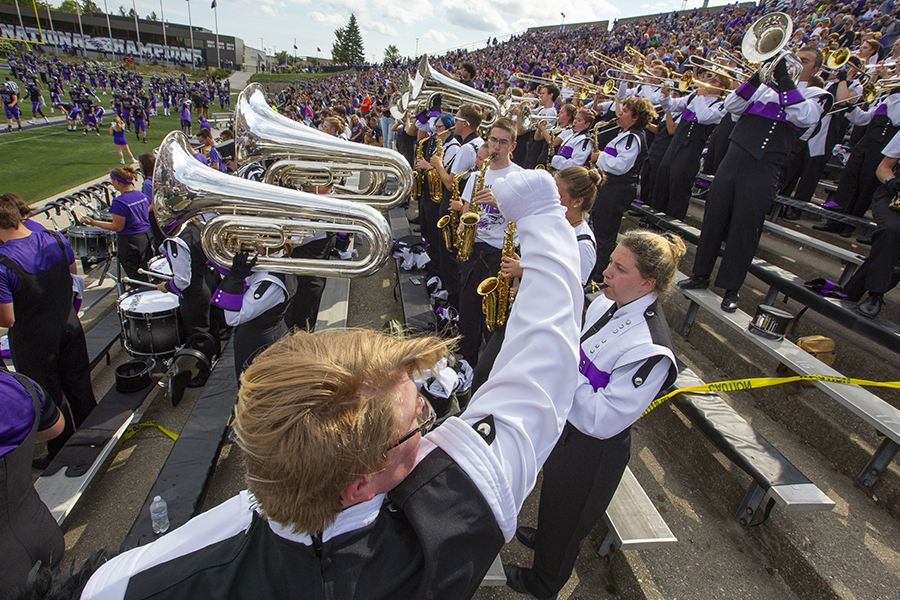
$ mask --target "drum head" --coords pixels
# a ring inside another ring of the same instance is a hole
[[[168,260],[164,256],[160,256],[154,258],[148,262],[148,269],[155,272],[171,276],[172,272]]]
[[[103,238],[111,236],[111,232],[98,227],[90,226],[73,226],[68,228],[66,232],[69,239],[76,238]]]
[[[179,304],[179,299],[176,295],[156,290],[142,291],[130,292],[119,298],[118,303],[119,309],[126,314],[155,314],[178,310]]]

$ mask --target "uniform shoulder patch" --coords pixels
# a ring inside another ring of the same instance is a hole
[[[492,415],[488,415],[488,416],[472,425],[473,429],[484,439],[486,443],[490,445],[496,437],[494,419]]]
[[[259,300],[265,293],[271,285],[273,285],[271,281],[262,281],[256,289],[254,293],[254,299]]]

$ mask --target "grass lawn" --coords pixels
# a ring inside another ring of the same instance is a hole
[[[66,123],[0,134],[0,193],[16,193],[30,203],[37,202],[108,173],[111,169],[119,165],[119,159],[109,131],[113,112],[107,109],[99,138],[94,131],[83,136],[80,128],[78,132],[66,132]],[[126,134],[130,150],[135,157],[144,152],[151,152],[171,130],[180,130],[179,115],[162,116],[162,107],[159,103],[160,116],[150,118],[145,145],[136,139],[133,131]],[[20,105],[24,122],[31,118],[31,106],[29,101]],[[104,106],[108,108],[108,96],[101,96]],[[210,113],[219,111],[217,102],[210,109]],[[47,116],[59,116],[59,111],[53,114],[45,107]],[[193,130],[195,135],[200,129],[195,119]],[[1,127],[5,129],[5,120]]]

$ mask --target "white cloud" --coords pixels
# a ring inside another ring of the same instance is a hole
[[[456,35],[452,33],[433,29],[429,29],[423,37],[423,40],[428,41],[432,41],[439,44],[445,44],[453,40],[458,39]]]
[[[385,2],[378,5],[378,12],[382,15],[391,19],[396,20],[405,25],[409,25],[421,20],[434,16],[434,9],[431,3],[427,1],[417,1],[413,8],[407,3],[402,3],[398,0],[396,4],[391,2]]]
[[[313,1],[311,0],[289,0],[294,4],[303,5],[307,5],[311,3]]]
[[[540,24],[536,19],[532,18],[523,18],[513,22],[510,26],[512,31],[517,32],[526,30],[530,27],[536,26]]]
[[[509,31],[508,27],[503,17],[493,4],[479,0],[444,0],[442,7],[445,13],[446,20],[451,24],[466,29],[493,33]]]
[[[264,13],[272,17],[277,17],[278,15],[277,11],[271,6],[266,4],[261,4],[257,7],[259,11]]]
[[[361,28],[363,32],[374,32],[391,37],[395,37],[398,35],[398,31],[393,27],[377,21],[367,20],[361,21]]]
[[[367,0],[327,0],[323,3],[331,10],[335,12],[344,14],[344,20],[347,21],[350,13],[354,13],[358,17],[368,15]]]
[[[308,18],[314,21],[328,26],[337,28],[345,26],[348,19],[338,14],[330,14],[326,15],[316,11],[314,11],[307,14]]]

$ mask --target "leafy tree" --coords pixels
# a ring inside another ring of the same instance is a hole
[[[147,20],[155,21],[159,21],[159,19],[155,12],[156,11],[153,11],[147,16]]]
[[[130,9],[129,10],[127,16],[130,18],[139,18],[134,8]]]
[[[293,64],[293,56],[291,56],[285,51],[281,51],[277,53],[276,52],[275,57],[276,62],[278,65],[287,64]]]
[[[399,50],[396,45],[391,44],[384,50],[384,64],[387,65],[396,63],[400,58],[400,54]]]
[[[332,58],[335,63],[343,63],[347,62],[343,44],[344,28],[335,30],[335,41],[332,48]]]
[[[347,63],[352,64],[363,63],[365,55],[363,42],[355,14],[351,13],[348,23],[344,30],[342,46],[344,56]]]
[[[75,0],[64,0],[58,9],[62,12],[76,14],[80,11],[80,7]]]
[[[125,9],[123,5],[120,5],[118,9],[118,14],[121,16],[127,16],[128,14]]]
[[[83,0],[81,3],[82,14],[86,14],[89,15],[95,13],[103,13],[103,10],[92,0]]]

